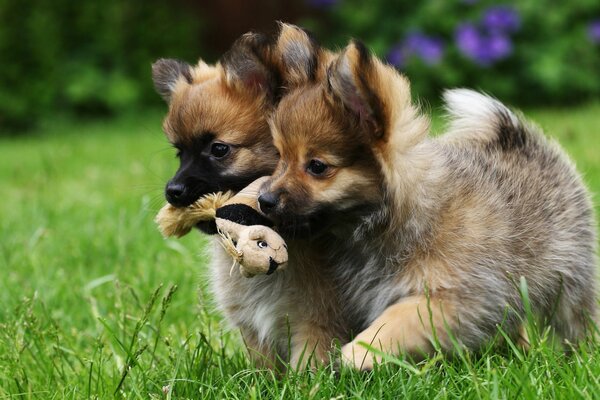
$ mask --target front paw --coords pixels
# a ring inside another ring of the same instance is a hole
[[[354,341],[344,345],[341,349],[341,358],[340,360],[342,365],[361,371],[370,371],[373,369],[375,361],[379,361],[375,355],[368,351],[366,347]]]

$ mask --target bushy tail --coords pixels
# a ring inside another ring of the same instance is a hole
[[[444,139],[454,142],[459,141],[474,141],[489,145],[498,145],[503,151],[525,146],[529,135],[528,129],[518,116],[499,101],[487,95],[467,89],[446,90],[443,96],[446,111],[449,117],[449,129]]]

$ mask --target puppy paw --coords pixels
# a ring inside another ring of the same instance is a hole
[[[363,346],[354,341],[344,345],[341,349],[341,354],[340,361],[342,365],[361,371],[372,371],[374,364],[377,360],[376,356],[371,353]]]

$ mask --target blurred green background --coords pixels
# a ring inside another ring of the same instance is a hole
[[[199,57],[215,62],[237,36],[249,30],[274,31],[276,19],[300,24],[312,30],[323,44],[340,48],[352,37],[361,38],[377,54],[407,73],[418,95],[434,103],[443,87],[467,86],[483,90],[515,105],[571,105],[600,96],[600,4],[599,0],[552,1],[526,0],[518,1],[451,0],[447,1],[343,0],[244,0],[202,1],[114,0],[79,2],[64,0],[0,0],[0,134],[20,133],[31,129],[40,121],[60,115],[81,118],[114,116],[160,105],[159,97],[153,93],[150,75],[150,62],[160,57],[175,57],[194,63]]]

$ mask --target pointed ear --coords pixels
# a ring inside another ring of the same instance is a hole
[[[277,87],[275,75],[267,66],[268,50],[267,38],[263,35],[255,33],[246,33],[237,40],[228,52],[223,55],[221,62],[225,75],[225,79],[228,86],[240,91],[261,92],[266,93],[269,98],[273,97]]]
[[[152,64],[152,75],[155,89],[163,98],[169,104],[172,93],[179,79],[185,79],[188,83],[192,83],[191,66],[185,62],[173,59],[160,59]]]
[[[327,69],[327,81],[329,93],[343,105],[356,119],[360,127],[373,138],[377,140],[385,140],[389,116],[383,98],[385,88],[382,84],[384,80],[382,74],[386,74],[385,68],[381,62],[371,55],[362,42],[352,41]]]
[[[281,63],[280,68],[283,80],[288,87],[295,87],[315,80],[322,52],[321,47],[313,36],[307,31],[295,25],[279,22],[280,29],[276,41],[274,53],[275,53],[275,61]]]

